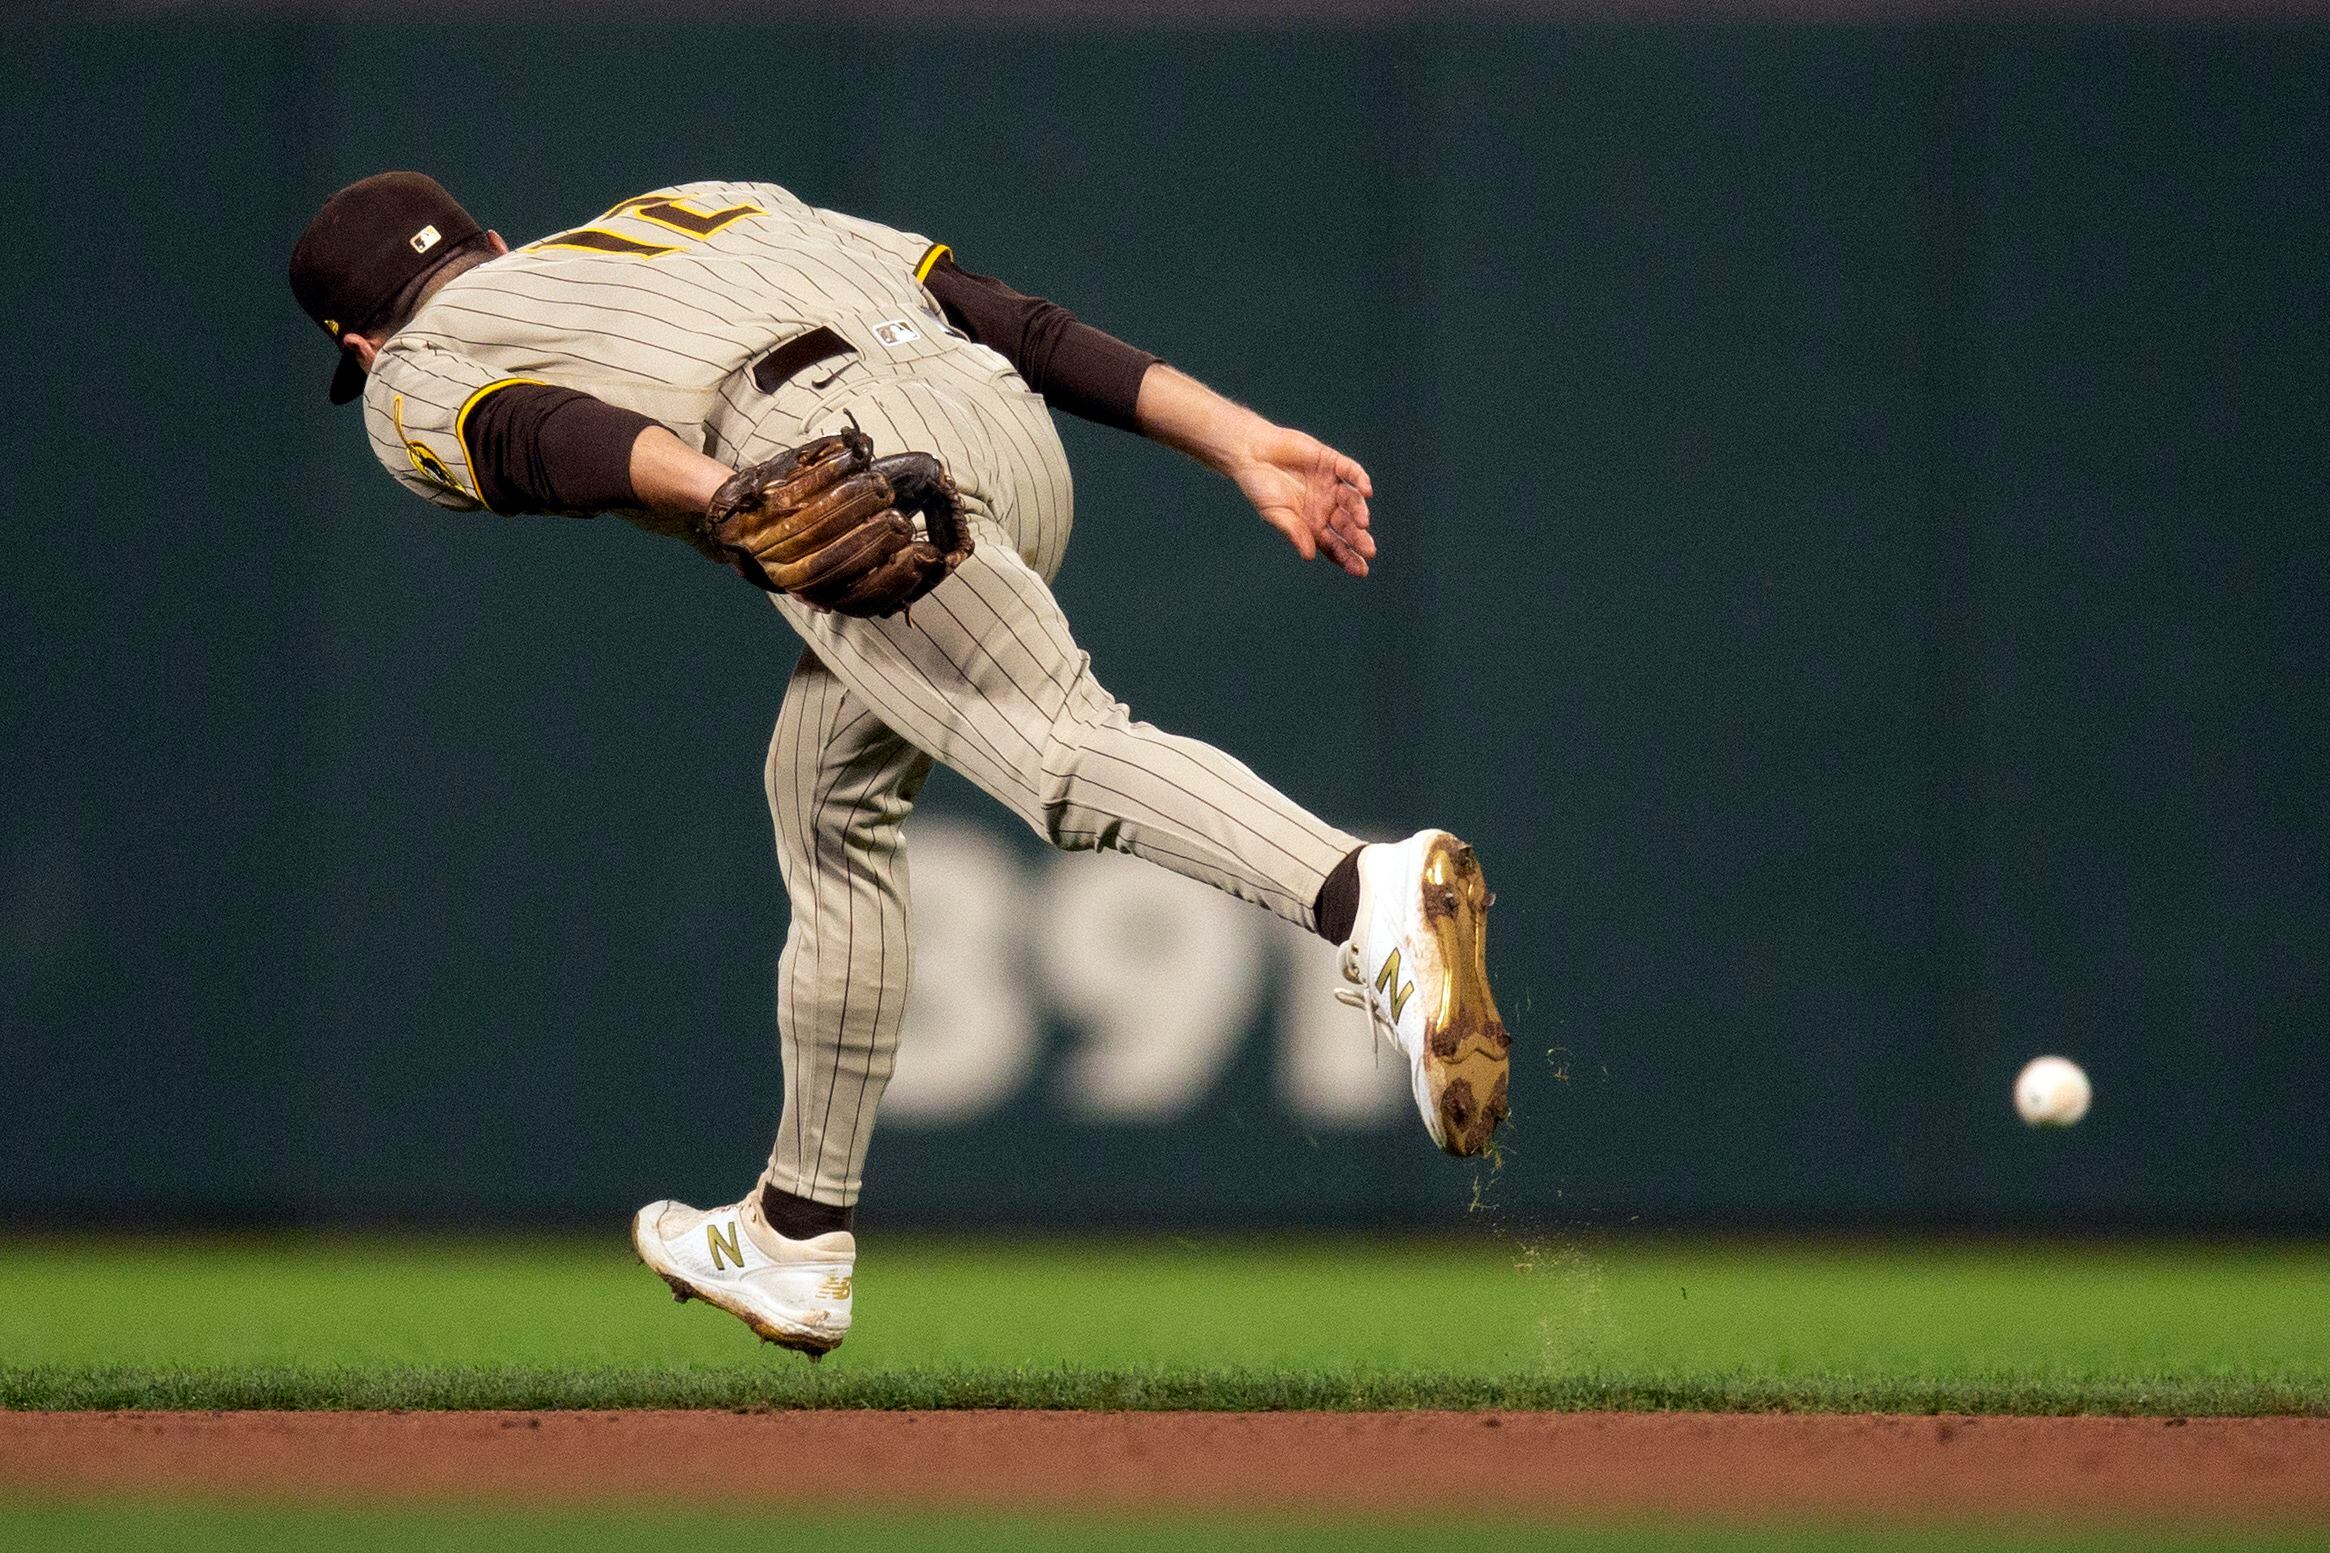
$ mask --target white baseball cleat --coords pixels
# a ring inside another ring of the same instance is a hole
[[[850,1328],[855,1242],[849,1231],[834,1231],[796,1242],[777,1233],[765,1222],[757,1190],[739,1204],[703,1211],[669,1200],[650,1203],[636,1213],[631,1234],[640,1259],[669,1285],[678,1300],[698,1298],[745,1321],[763,1340],[818,1358],[840,1344]]]
[[[1464,1158],[1486,1152],[1497,1125],[1508,1116],[1509,1038],[1496,1009],[1485,969],[1486,910],[1492,899],[1473,849],[1445,831],[1425,830],[1403,842],[1371,845],[1358,854],[1359,901],[1352,938],[1342,949],[1342,973],[1359,990],[1339,989],[1337,997],[1368,1012],[1376,1030],[1410,1059],[1414,1097],[1432,1140],[1450,1154]]]

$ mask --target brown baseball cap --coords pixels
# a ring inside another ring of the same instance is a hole
[[[305,313],[337,343],[348,331],[365,332],[385,320],[400,297],[481,238],[484,229],[438,182],[416,171],[391,171],[370,176],[333,193],[297,239],[288,269],[291,289]],[[330,399],[336,405],[360,396],[365,375],[352,353],[343,350],[331,382]]]

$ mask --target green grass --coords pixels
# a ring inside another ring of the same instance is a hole
[[[0,1531],[12,1546],[50,1550],[153,1549],[301,1553],[320,1547],[433,1549],[445,1553],[671,1553],[671,1549],[785,1546],[860,1550],[944,1547],[952,1553],[1061,1553],[1088,1548],[1147,1553],[1498,1553],[1555,1546],[1605,1553],[1842,1553],[1869,1548],[1911,1553],[2287,1553],[2324,1546],[2320,1533],[2175,1530],[2060,1532],[1972,1527],[1941,1529],[1611,1525],[1545,1529],[1487,1522],[1452,1526],[1374,1517],[1364,1524],[1314,1522],[1270,1516],[1156,1519],[1043,1518],[950,1511],[943,1517],[807,1514],[796,1508],[725,1512],[672,1510],[532,1511],[506,1508],[439,1510],[262,1505],[190,1501],[158,1504],[64,1503],[0,1504]]]
[[[630,1255],[619,1228],[593,1240],[377,1239],[309,1235],[215,1240],[14,1238],[0,1245],[0,1406],[19,1408],[774,1406],[1337,1408],[1476,1406],[2209,1414],[2330,1413],[2330,1246],[2186,1243],[1774,1242],[1618,1238],[1530,1244],[1489,1233],[1428,1240],[1139,1241],[870,1239],[860,1261],[857,1335],[821,1366],[754,1343],[738,1323],[700,1306],[676,1307]]]

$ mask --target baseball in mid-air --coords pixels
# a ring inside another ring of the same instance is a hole
[[[2050,1055],[2033,1058],[2020,1072],[2014,1087],[2015,1106],[2022,1119],[2033,1127],[2067,1127],[2076,1123],[2088,1112],[2092,1098],[2092,1086],[2086,1072],[2077,1064],[2064,1057]]]

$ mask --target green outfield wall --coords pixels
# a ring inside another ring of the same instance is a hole
[[[12,233],[0,293],[6,448],[0,606],[0,1212],[328,1217],[611,1215],[652,1196],[725,1197],[758,1169],[778,1104],[770,983],[785,922],[759,769],[794,643],[751,590],[625,525],[444,515],[393,488],[323,390],[329,360],[283,285],[288,243],[324,192],[384,165],[429,168],[515,240],[677,178],[754,176],[919,232],[1353,451],[1375,472],[1382,567],[1364,586],[1295,564],[1220,483],[1152,446],[1072,424],[1080,524],[1060,593],[1103,680],[1147,719],[1219,742],[1324,814],[1376,835],[1440,822],[1478,840],[1498,891],[1491,959],[1516,1040],[1512,1150],[1495,1176],[1433,1157],[1315,944],[1123,860],[1054,857],[949,777],[914,828],[924,961],[897,1098],[871,1159],[868,1220],[1455,1220],[1474,1194],[1553,1222],[2017,1220],[2330,1225],[2330,676],[2330,27],[2074,24],[1383,22],[1295,31],[327,21],[210,14],[0,33]],[[2088,1064],[2097,1109],[2071,1134],[2027,1133],[2006,1099],[2021,1060],[2053,1049]]]

